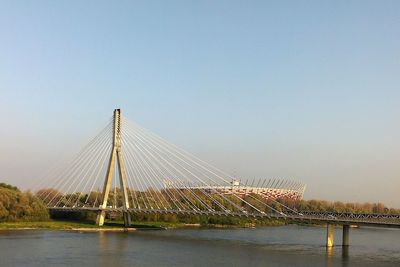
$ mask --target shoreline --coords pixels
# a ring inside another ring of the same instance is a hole
[[[63,231],[74,232],[133,232],[138,230],[135,228],[74,228],[72,229],[66,229]]]
[[[243,228],[252,229],[262,227],[273,227],[286,225],[286,224],[277,222],[268,224],[259,224],[251,223],[236,225],[214,224],[186,223],[151,222],[140,222],[136,221],[132,223],[130,227],[124,227],[123,222],[119,221],[110,221],[105,223],[105,225],[100,227],[89,221],[83,222],[50,220],[52,221],[20,222],[0,222],[0,231],[13,230],[57,230],[73,232],[130,232],[148,230],[162,230],[185,229],[239,229]],[[292,224],[312,226],[309,224],[303,224],[298,222]],[[320,225],[311,225],[315,227]]]
[[[154,222],[133,222],[130,227],[124,227],[122,222],[109,222],[100,227],[88,222],[60,221],[39,221],[37,222],[0,222],[0,231],[19,230],[57,230],[73,232],[129,232],[145,230],[159,230],[186,229],[194,228],[199,229],[205,228],[214,229],[252,228],[255,228],[255,225],[231,225],[215,224],[203,225],[199,223],[176,223]]]
[[[16,231],[37,230],[53,230],[58,231],[77,232],[133,232],[138,230],[135,228],[58,228],[36,227],[11,227],[9,228],[0,228],[0,232],[3,231]]]

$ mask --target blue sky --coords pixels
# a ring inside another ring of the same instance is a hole
[[[39,178],[41,173],[52,166],[56,160],[76,151],[107,122],[114,108],[122,108],[126,116],[183,148],[226,171],[241,177],[291,178],[308,184],[306,198],[352,201],[382,201],[390,206],[400,207],[397,190],[400,186],[399,127],[400,101],[400,3],[396,1],[120,1],[0,1],[0,149],[0,180],[23,187]]]

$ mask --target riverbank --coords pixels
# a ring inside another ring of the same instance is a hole
[[[0,223],[0,230],[26,230],[36,229],[59,230],[84,230],[88,231],[103,230],[101,231],[118,230],[123,229],[123,227],[110,226],[106,225],[101,227],[99,227],[93,224],[67,221],[41,221],[37,222],[4,222]]]
[[[106,222],[103,226],[98,226],[91,222],[85,222],[65,221],[53,220],[51,221],[23,222],[0,222],[0,230],[28,230],[39,229],[54,230],[77,231],[91,232],[102,231],[102,232],[109,231],[132,231],[148,229],[148,230],[152,229],[157,230],[175,228],[181,228],[185,227],[185,224],[177,223],[149,222],[132,222],[131,226],[127,228],[124,226],[123,222],[114,221],[110,222]]]
[[[53,220],[43,221],[30,222],[26,221],[16,222],[0,222],[0,230],[31,230],[36,229],[57,230],[91,232],[120,231],[153,230],[182,229],[180,228],[254,228],[258,226],[278,226],[284,224],[276,222],[267,224],[262,224],[248,223],[241,225],[208,224],[173,222],[154,222],[150,221],[146,222],[140,221],[133,221],[130,227],[126,228],[122,221],[108,221],[102,226],[98,226],[90,221],[84,222]]]

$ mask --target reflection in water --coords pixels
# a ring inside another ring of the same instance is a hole
[[[333,256],[334,254],[333,247],[326,247],[326,266],[329,267],[333,266]]]
[[[358,266],[362,267],[373,266],[400,266],[400,231],[390,231],[382,229],[359,229],[352,231],[352,242],[350,247],[336,246],[332,248],[324,248],[325,229],[320,227],[288,226],[251,229],[227,229],[223,230],[209,229],[189,229],[161,231],[141,231],[126,233],[101,232],[97,233],[77,233],[50,231],[16,231],[0,232],[0,267],[7,267],[19,266],[23,267],[64,266],[79,267],[138,266],[142,267],[165,266],[292,266],[300,267],[321,266]]]
[[[326,266],[328,267],[335,266],[335,253],[339,254],[340,255],[339,253],[341,253],[341,266],[345,267],[349,266],[349,246],[339,246],[335,247],[326,247]]]
[[[106,267],[113,266],[117,267],[120,266],[124,266],[123,262],[121,257],[116,257],[113,255],[116,250],[120,254],[125,254],[127,247],[127,242],[128,234],[115,233],[103,232],[98,232],[98,248],[99,246],[98,255],[98,262],[97,266]]]
[[[349,246],[342,246],[342,258],[343,266],[346,267],[344,266],[349,266]]]
[[[99,261],[98,266],[105,267],[109,266],[113,266],[113,263],[114,259],[108,255],[109,247],[109,242],[107,233],[103,232],[99,232],[98,235],[99,254],[98,261]]]

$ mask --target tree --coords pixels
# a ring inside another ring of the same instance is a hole
[[[15,187],[10,185],[6,185],[2,183],[0,187],[0,221],[20,221],[45,220],[49,218],[48,212],[46,207],[42,201],[33,195],[29,192],[22,192]]]
[[[40,190],[36,192],[36,196],[44,202],[49,205],[55,205],[63,196],[63,194],[59,191],[53,188],[43,188],[45,189],[40,189]]]

